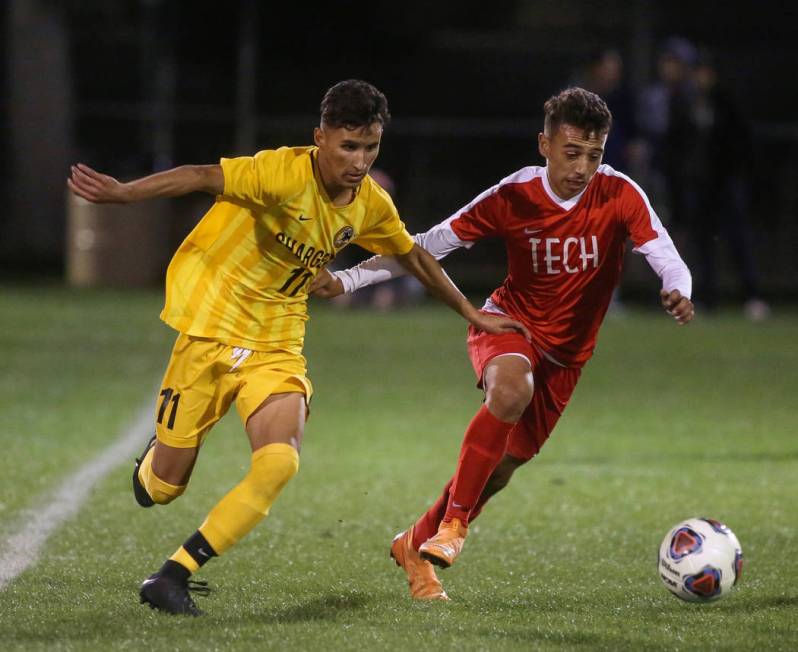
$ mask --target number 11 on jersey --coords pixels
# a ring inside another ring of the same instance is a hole
[[[278,291],[278,292],[287,294],[287,296],[292,297],[296,296],[300,289],[312,278],[313,274],[311,271],[307,271],[302,267],[297,267],[291,273],[288,279]],[[293,284],[293,288],[289,290]]]

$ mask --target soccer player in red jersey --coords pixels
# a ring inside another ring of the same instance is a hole
[[[412,596],[417,599],[448,599],[431,564],[446,568],[454,562],[462,548],[469,526],[492,496],[506,486],[515,470],[539,452],[569,401],[583,367],[594,351],[597,333],[620,278],[626,239],[631,238],[635,252],[643,255],[662,281],[661,304],[679,325],[688,323],[694,316],[691,275],[643,191],[631,178],[601,163],[612,116],[602,98],[581,88],[568,88],[545,102],[544,130],[538,137],[539,150],[548,165],[526,167],[503,179],[446,220],[413,239],[438,258],[487,237],[500,237],[505,243],[509,270],[503,284],[488,298],[482,310],[516,318],[530,330],[531,341],[516,333],[494,335],[469,327],[468,351],[486,400],[466,429],[456,469],[436,503],[410,528],[395,538],[390,553],[407,574]],[[349,270],[324,275],[313,288],[322,296],[332,296],[403,274],[402,267],[390,257],[375,257]]]

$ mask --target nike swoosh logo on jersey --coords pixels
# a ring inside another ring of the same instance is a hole
[[[300,222],[301,221],[306,221],[311,220],[314,218],[301,215],[299,217]]]
[[[524,233],[528,234],[532,234],[537,233],[543,230],[544,229],[534,229],[524,228]]]

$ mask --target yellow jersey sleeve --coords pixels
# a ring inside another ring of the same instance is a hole
[[[224,197],[268,208],[275,205],[301,191],[306,180],[297,176],[297,171],[293,165],[294,153],[293,149],[284,147],[276,150],[263,150],[252,156],[245,156],[233,158],[222,158],[220,162],[224,177]]]
[[[370,219],[353,241],[357,245],[377,255],[403,255],[409,252],[414,246],[414,242],[406,229],[390,196],[374,181],[366,176],[367,187],[363,189],[369,194],[366,198]]]

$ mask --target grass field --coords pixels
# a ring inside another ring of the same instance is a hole
[[[598,350],[551,442],[475,522],[460,562],[440,575],[453,601],[447,604],[419,604],[409,600],[403,575],[387,558],[391,537],[425,509],[452,471],[463,429],[481,401],[465,352],[462,323],[453,315],[432,305],[386,315],[313,306],[306,349],[316,390],[298,477],[290,484],[268,518],[244,542],[201,571],[215,592],[198,603],[209,613],[199,620],[168,617],[138,605],[137,585],[195,529],[218,498],[241,477],[248,463],[248,448],[235,413],[223,420],[208,440],[186,495],[168,507],[142,511],[130,495],[128,458],[95,488],[79,513],[51,536],[39,561],[0,592],[0,650],[692,650],[798,650],[798,376],[798,312],[785,312],[754,326],[728,313],[680,329],[656,312],[637,312],[605,324]],[[0,287],[0,542],[5,542],[59,482],[113,441],[146,402],[152,402],[174,336],[157,320],[159,293],[77,292]],[[742,581],[729,597],[709,605],[684,604],[659,584],[654,563],[659,542],[672,523],[699,514],[728,522],[740,538],[746,559]]]

